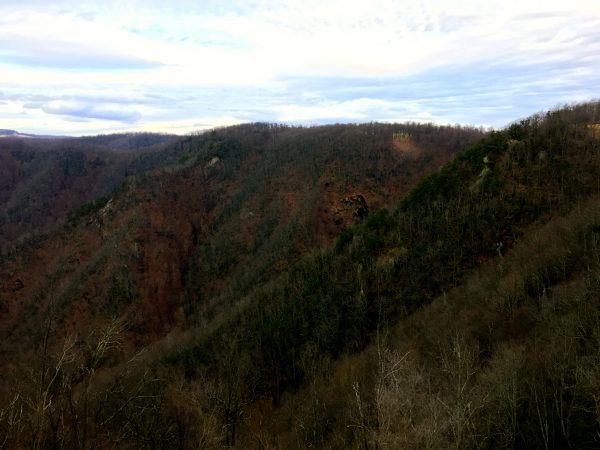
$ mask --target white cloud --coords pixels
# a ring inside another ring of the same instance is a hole
[[[0,104],[0,127],[16,128],[15,122],[38,128],[55,126],[57,132],[83,133],[95,128],[87,122],[77,129],[72,118],[98,119],[103,131],[129,126],[135,121],[137,127],[168,126],[189,128],[195,123],[237,120],[274,120],[296,122],[383,120],[407,117],[426,117],[441,121],[503,124],[510,114],[524,115],[572,98],[576,100],[597,95],[600,84],[594,75],[600,70],[600,4],[590,0],[530,2],[516,1],[432,0],[423,2],[314,0],[208,2],[141,0],[98,2],[3,0],[0,6],[0,92],[11,96],[9,103]],[[23,112],[39,121],[21,122]],[[34,102],[34,94],[45,98]]]

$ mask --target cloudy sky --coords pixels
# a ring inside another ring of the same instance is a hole
[[[394,121],[426,121],[500,127],[513,120],[560,104],[600,98],[600,0],[410,0],[301,0],[194,0],[95,1],[0,0],[0,127],[24,132],[79,135],[132,130],[164,131],[181,133],[234,123],[257,121],[314,124],[337,122]]]

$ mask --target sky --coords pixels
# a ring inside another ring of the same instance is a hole
[[[0,127],[36,134],[83,135],[127,131],[150,131],[183,134],[236,123],[260,121],[308,125],[378,121],[393,122],[411,121],[496,127],[563,104],[600,98],[600,0],[411,0],[317,0],[219,0],[122,0],[118,1],[0,0]]]

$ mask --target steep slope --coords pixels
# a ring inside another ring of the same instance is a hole
[[[373,387],[380,397],[373,402],[382,426],[365,433],[382,448],[417,447],[422,446],[472,448],[597,448],[599,444],[600,414],[599,303],[598,264],[600,252],[597,227],[600,220],[599,198],[596,194],[588,201],[582,202],[569,214],[526,229],[514,250],[498,260],[485,264],[459,287],[451,290],[400,324],[386,344],[380,346],[379,372]],[[372,361],[378,361],[375,349],[371,349]]]
[[[136,161],[143,157],[140,152],[157,151],[163,144],[175,140],[175,136],[142,133],[131,135],[110,135],[91,138],[33,139],[20,139],[6,138],[0,141],[0,249],[5,252],[19,241],[47,231],[63,221],[72,209],[99,196],[107,194],[127,177],[136,173]]]
[[[244,420],[222,414],[221,420],[244,433],[235,437],[242,447],[258,441],[267,448],[597,448],[599,427],[598,336],[599,309],[597,286],[598,185],[600,142],[593,131],[600,115],[599,104],[588,104],[533,117],[485,139],[416,187],[393,215],[380,214],[338,240],[337,254],[326,254],[301,265],[281,287],[265,292],[235,320],[191,346],[175,361],[183,366],[183,373],[217,373],[224,391],[241,382],[233,409],[243,413]],[[236,366],[234,379],[225,377],[225,367]],[[483,262],[484,266],[465,280],[465,275]],[[274,402],[256,402],[267,393]],[[246,337],[231,344],[232,336]]]
[[[448,299],[460,310],[461,286],[470,275],[476,280],[497,262],[534,251],[518,248],[543,226],[579,207],[586,211],[598,195],[600,143],[593,128],[600,120],[599,104],[587,104],[535,116],[486,137],[422,182],[401,201],[395,213],[379,210],[349,229],[348,222],[362,217],[363,200],[372,212],[403,195],[402,181],[425,173],[431,162],[448,158],[452,145],[441,153],[422,145],[436,130],[417,126],[373,125],[305,130],[253,125],[225,130],[179,142],[177,165],[128,185],[105,203],[94,204],[68,228],[2,264],[4,361],[17,349],[30,360],[3,364],[14,376],[3,387],[19,393],[4,408],[7,417],[15,411],[25,411],[17,423],[33,424],[31,443],[38,447],[79,443],[135,448],[252,447],[266,448],[477,447],[593,447],[598,429],[594,407],[596,372],[582,364],[591,380],[582,390],[585,402],[573,402],[570,377],[579,370],[544,372],[557,358],[535,365],[516,361],[526,370],[541,368],[527,381],[534,388],[518,390],[517,417],[530,416],[518,432],[490,419],[504,394],[487,367],[511,339],[533,339],[532,331],[546,329],[543,339],[558,344],[553,326],[532,326],[530,313],[519,308],[547,294],[549,287],[570,281],[571,274],[593,274],[595,214],[580,222],[582,246],[558,250],[546,266],[542,257],[499,283],[523,274],[526,298],[507,295],[499,302],[505,319],[471,318],[485,308],[448,313]],[[300,258],[317,239],[326,240],[331,222],[342,230],[333,248]],[[597,350],[593,330],[585,325],[576,353],[592,360]],[[456,328],[442,331],[440,340],[428,342],[426,334],[436,328],[436,314],[443,324],[465,324],[466,334],[452,335]],[[474,402],[481,386],[500,390],[486,406]],[[13,443],[29,440],[6,420],[2,428]],[[488,272],[490,278],[473,298],[485,299],[495,274]],[[344,217],[331,197],[357,208]],[[402,336],[407,344],[383,344],[383,335]],[[421,396],[407,397],[403,373]],[[47,324],[36,335],[31,319]],[[457,138],[465,130],[443,129]],[[598,307],[591,289],[588,307]],[[140,354],[135,350],[158,338]],[[25,383],[26,373],[34,374],[33,382]],[[122,318],[106,325],[109,316]],[[50,398],[53,405],[40,412]],[[479,289],[473,280],[468,289]]]
[[[600,220],[599,197],[594,194],[568,214],[526,227],[512,251],[484,263],[456,287],[451,288],[392,327],[380,329],[371,343],[361,352],[343,356],[334,362],[323,360],[310,372],[310,381],[276,408],[245,407],[243,426],[248,434],[246,446],[259,436],[267,448],[450,448],[597,448],[600,423],[599,294],[598,275],[600,271],[598,225]]]
[[[399,125],[374,125],[364,126],[343,126],[306,129],[259,125],[240,126],[186,139],[162,151],[142,155],[126,166],[136,171],[164,165],[159,171],[127,183],[110,197],[98,200],[72,212],[70,225],[7,259],[3,269],[1,330],[19,340],[36,335],[34,330],[52,312],[65,332],[74,332],[95,322],[94,315],[106,317],[130,314],[130,329],[136,340],[148,342],[176,327],[202,321],[268,280],[306,252],[328,242],[339,230],[361,219],[369,209],[384,205],[384,200],[398,198],[417,178],[445,162],[456,150],[481,135],[477,130],[413,125],[405,125],[421,154],[404,155],[396,149],[394,135]]]
[[[364,218],[367,208],[379,207],[388,199],[396,199],[422,175],[429,173],[451,157],[459,148],[477,139],[481,133],[471,129],[439,128],[419,125],[338,126],[311,129],[250,125],[225,129],[197,137],[189,137],[159,152],[141,155],[128,166],[137,171],[162,167],[148,174],[129,181],[108,197],[84,205],[71,213],[68,226],[40,237],[6,255],[0,271],[0,360],[3,373],[0,396],[3,399],[0,427],[7,442],[38,449],[56,444],[83,448],[90,445],[113,445],[112,428],[114,419],[125,424],[122,414],[129,416],[139,405],[138,402],[155,398],[155,389],[168,386],[137,373],[137,363],[152,354],[147,345],[166,335],[166,341],[199,329],[214,328],[231,311],[244,305],[240,300],[261,285],[268,284],[303,255],[330,241],[337,231]],[[412,133],[413,146],[420,150],[409,155],[397,151],[394,134],[400,128]],[[147,432],[129,427],[120,448],[143,446],[136,436]],[[131,401],[120,398],[138,388],[130,384],[130,376],[113,378],[109,374],[121,368],[142,383]],[[172,438],[139,437],[151,448],[172,447]],[[106,374],[112,394],[98,390],[96,374]],[[104,426],[101,411],[114,415]],[[30,428],[26,437],[21,426]],[[135,415],[146,421],[146,413]]]
[[[476,386],[474,374],[485,368],[488,358],[513,338],[533,339],[537,330],[545,330],[543,348],[552,349],[564,342],[565,334],[556,334],[551,313],[541,327],[531,327],[537,317],[521,308],[524,301],[509,295],[504,306],[505,323],[478,317],[476,310],[462,313],[477,327],[439,349],[439,341],[422,351],[432,374],[429,380],[445,392],[424,380],[420,388],[438,394],[424,398],[434,403],[431,411],[409,406],[421,415],[421,438],[399,429],[384,437],[385,423],[394,424],[393,416],[378,416],[376,398],[390,386],[375,382],[382,369],[393,373],[403,354],[383,368],[384,358],[368,361],[369,343],[392,329],[440,295],[443,306],[446,292],[463,282],[465,276],[480,264],[506,256],[541,225],[576,208],[589,208],[598,194],[600,144],[593,129],[600,118],[600,108],[594,102],[529,118],[483,140],[417,186],[401,203],[396,214],[381,212],[370,216],[365,223],[339,237],[335,252],[325,252],[295,265],[278,281],[252,294],[243,304],[214,326],[178,337],[178,349],[166,344],[156,355],[167,354],[172,373],[156,372],[162,380],[177,380],[176,367],[183,380],[196,380],[181,388],[202,398],[201,405],[174,417],[164,408],[165,425],[180,419],[191,433],[210,431],[228,445],[286,448],[369,448],[376,445],[394,448],[399,441],[415,447],[516,446],[526,448],[562,447],[566,446],[594,448],[597,444],[597,373],[577,361],[593,360],[596,349],[592,319],[577,340],[578,352],[574,367],[552,371],[554,356],[544,361],[519,389],[518,417],[535,414],[514,430],[508,444],[499,437],[506,429],[493,427],[494,415],[478,416],[483,410],[461,390]],[[597,273],[586,260],[593,259],[595,219],[592,212],[581,226],[584,253],[570,247],[560,249],[547,264],[530,256],[532,264],[525,269],[523,292],[535,301],[553,285],[568,281],[574,273]],[[571,397],[571,379],[580,369],[593,379],[576,381],[579,398]],[[593,288],[587,296],[589,308],[598,308]],[[365,357],[347,360],[344,355],[364,351]],[[575,272],[569,256],[571,252],[583,272]],[[434,333],[438,326],[434,316],[426,326]],[[209,428],[213,420],[226,428]],[[407,414],[407,410],[392,410],[387,413]],[[181,405],[175,397],[169,407]],[[485,298],[490,293],[484,290],[478,298]],[[421,377],[426,371],[407,374]],[[418,440],[430,435],[430,443]],[[486,408],[499,405],[495,399]],[[419,333],[418,325],[409,332]]]

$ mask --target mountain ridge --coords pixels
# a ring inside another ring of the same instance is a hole
[[[69,445],[86,429],[88,443],[114,444],[115,432],[125,447],[281,448],[595,448],[599,426],[597,331],[597,211],[600,143],[589,125],[600,121],[600,104],[587,102],[536,115],[480,137],[471,129],[435,128],[415,124],[332,126],[308,130],[263,124],[239,126],[184,139],[163,150],[142,155],[135,166],[152,169],[127,181],[116,191],[73,214],[66,226],[6,257],[0,265],[1,359],[11,374],[0,391],[20,393],[14,405],[24,405],[22,423],[37,423],[36,446]],[[11,443],[24,443],[29,438],[0,421]],[[27,405],[43,404],[49,397],[54,401],[44,417]],[[63,418],[73,425],[51,435],[51,424]],[[27,384],[19,383],[27,372],[42,375]],[[60,387],[43,374],[59,373]],[[23,360],[11,360],[17,348]]]

